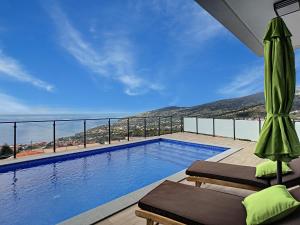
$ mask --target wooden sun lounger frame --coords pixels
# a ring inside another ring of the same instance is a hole
[[[157,214],[145,210],[139,209],[138,208],[135,212],[136,216],[146,219],[146,225],[154,225],[158,224],[171,225],[185,225],[185,224],[174,220]]]
[[[191,182],[195,182],[195,186],[198,187],[200,187],[203,182],[203,184],[206,183],[211,184],[224,186],[228,187],[232,187],[236,188],[245,189],[253,191],[257,191],[263,189],[255,186],[254,186],[243,184],[227,181],[220,180],[211,178],[201,177],[193,176],[189,176],[185,178],[187,179],[186,180]]]

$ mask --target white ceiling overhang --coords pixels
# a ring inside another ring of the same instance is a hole
[[[276,17],[273,7],[274,2],[279,0],[196,0],[203,8],[221,23],[254,52],[258,55],[263,55],[263,39],[267,25],[272,18]],[[293,36],[292,35],[292,40],[294,48],[300,48],[300,10],[282,17]]]

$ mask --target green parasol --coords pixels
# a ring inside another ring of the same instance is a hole
[[[277,160],[277,175],[278,183],[282,183],[282,175],[281,162],[283,161],[287,162],[299,156],[300,154],[300,148],[298,136],[297,136],[294,125],[289,115],[292,107],[295,93],[295,62],[294,53],[291,41],[291,35],[283,20],[279,17],[272,19],[268,26],[264,40],[265,79],[265,106],[267,114],[259,139],[256,146],[255,154],[262,158],[267,158],[274,161]]]

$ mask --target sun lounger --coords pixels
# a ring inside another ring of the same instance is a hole
[[[216,191],[202,188],[199,188],[169,181],[165,181],[160,185],[145,196],[138,202],[139,209],[136,210],[136,215],[147,220],[147,225],[152,225],[156,222],[166,225],[184,225],[182,224],[195,225],[203,224],[212,225],[244,225],[246,221],[246,212],[242,204],[243,197]],[[300,225],[300,208],[286,218],[275,224]],[[296,200],[300,201],[300,188],[296,188],[290,192]]]
[[[224,163],[217,162],[201,161],[196,161],[186,170],[186,174],[190,176],[186,179],[189,181],[195,182],[196,186],[200,186],[202,182],[203,183],[207,183],[220,185],[239,188],[247,189],[252,190],[260,190],[270,186],[277,183],[276,177],[271,179],[264,179],[255,177],[255,167],[236,165]],[[283,176],[283,184],[289,188],[300,184],[300,160],[299,158],[290,162],[289,165],[293,171],[290,173]]]

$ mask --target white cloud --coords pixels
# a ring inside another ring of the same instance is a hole
[[[247,67],[242,70],[242,72],[235,76],[232,81],[220,89],[219,88],[218,93],[222,94],[225,97],[236,97],[243,96],[255,93],[261,91],[263,91],[264,81],[264,66],[261,62],[261,64],[255,64]],[[299,77],[300,67],[300,51],[296,49],[295,54],[295,65],[297,74]],[[297,84],[297,88],[299,88],[299,84]]]
[[[219,93],[226,97],[236,97],[243,96],[255,93],[261,91],[263,91],[264,79],[264,65],[262,64],[256,64],[246,68],[240,73],[234,77],[232,81],[217,91]],[[295,54],[295,65],[297,73],[299,73],[300,67],[300,51],[296,51]]]
[[[178,1],[170,0],[150,0],[148,1],[138,1],[133,3],[135,8],[139,9],[142,16],[143,14],[143,10],[149,8],[156,12],[158,12],[160,16],[162,15],[166,17],[165,23],[165,27],[173,39],[177,40],[186,45],[194,46],[193,47],[195,50],[195,44],[202,44],[206,41],[225,33],[226,29],[216,20],[198,5],[195,1],[177,0]]]
[[[218,92],[226,97],[236,97],[243,96],[255,93],[259,91],[263,91],[264,68],[264,66],[262,65],[255,65],[245,69],[239,74],[235,76],[231,82],[220,89],[219,88]]]
[[[101,76],[115,80],[124,85],[124,92],[129,95],[136,95],[143,94],[149,91],[158,91],[162,89],[161,85],[154,84],[146,79],[141,77],[135,67],[136,59],[133,55],[134,49],[130,42],[127,38],[122,37],[108,36],[104,42],[101,50],[95,50],[91,44],[84,40],[81,33],[75,29],[63,11],[57,4],[53,4],[49,12],[58,29],[60,37],[60,43],[64,49],[80,63],[91,71]]]
[[[0,114],[33,114],[31,113],[38,114],[45,114],[56,113],[73,112],[63,109],[58,109],[53,108],[53,109],[47,107],[34,105],[30,105],[25,103],[21,100],[14,97],[5,93],[0,93],[0,106],[1,104],[0,110]]]
[[[161,49],[162,54],[160,59],[161,63],[155,68],[162,77],[166,76],[167,73],[169,77],[182,76],[188,66],[194,66],[195,57],[202,57],[200,53],[204,50],[207,50],[218,42],[223,40],[229,37],[229,32],[216,20],[204,10],[200,6],[196,1],[176,0],[149,0],[145,1],[133,0],[128,3],[130,7],[129,10],[134,12],[135,19],[142,21],[133,25],[134,29],[152,32],[159,34],[163,44],[157,47]],[[151,19],[150,21],[145,15],[150,15]],[[135,28],[140,25],[143,28]]]
[[[0,93],[0,106],[1,104],[0,110],[0,114],[7,114],[24,113],[28,113],[32,112],[30,108],[25,105],[17,99],[9,95],[2,93]]]
[[[39,88],[44,89],[48,91],[52,91],[53,90],[53,86],[35,77],[24,69],[22,65],[16,60],[8,56],[6,56],[0,49],[0,75],[10,77],[22,82],[26,82],[31,84]]]
[[[177,18],[177,24],[180,24],[182,31],[177,33],[178,37],[183,41],[194,42],[190,44],[202,43],[216,37],[221,34],[224,33],[225,29],[223,26],[198,5],[195,1],[193,4],[185,4],[184,6],[180,5],[178,6],[178,10],[174,12],[174,18]]]
[[[99,113],[99,111],[98,110],[94,111],[85,110],[72,108],[50,107],[42,105],[29,104],[19,99],[5,93],[1,92],[0,93],[0,115],[11,114],[62,114],[83,113]]]

